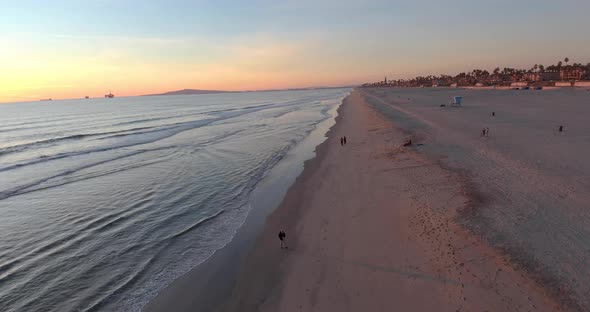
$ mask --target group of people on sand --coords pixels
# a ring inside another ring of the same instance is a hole
[[[481,130],[480,135],[482,137],[488,137],[489,135],[489,128],[486,127]],[[560,125],[558,129],[558,133],[559,131],[560,133],[564,131],[564,126],[562,125]],[[495,112],[493,112],[491,113],[492,117],[495,117]]]
[[[346,136],[344,136],[340,138],[340,140],[341,146],[346,145],[347,141],[347,140]]]
[[[480,134],[481,137],[488,137],[489,135],[489,128],[487,127],[485,128],[483,128]],[[495,112],[492,112],[491,115],[493,117],[495,117]]]

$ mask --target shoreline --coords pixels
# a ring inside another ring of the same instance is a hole
[[[465,183],[466,176],[450,171],[417,150],[398,148],[404,137],[412,134],[397,127],[368,103],[356,90],[343,101],[335,124],[327,134],[328,139],[317,148],[316,157],[306,162],[304,171],[290,188],[279,207],[268,218],[263,231],[250,252],[243,266],[229,303],[222,311],[293,311],[310,310],[335,311],[353,307],[385,312],[392,307],[415,310],[430,310],[483,309],[508,310],[515,305],[521,310],[563,310],[547,291],[512,267],[502,255],[456,222],[457,213],[478,204],[479,199]],[[335,138],[350,130],[358,130],[348,135],[356,157],[344,160]],[[351,185],[337,183],[343,179],[353,185],[352,191],[359,194],[333,198],[329,191],[338,192]],[[290,250],[279,250],[275,233],[285,229]],[[334,171],[342,170],[367,183],[357,183]],[[385,250],[379,246],[381,237],[392,237],[393,241]],[[359,219],[359,206],[371,206],[372,212]],[[353,129],[348,120],[363,119]],[[390,285],[382,289],[373,289],[375,284]],[[345,306],[334,298],[347,299]],[[419,299],[426,295],[432,299],[428,302]],[[336,188],[329,186],[330,182],[338,184]],[[388,172],[396,172],[402,176],[394,176]],[[391,211],[391,201],[396,208]],[[383,183],[374,184],[373,179]]]
[[[212,311],[220,308],[233,289],[236,277],[249,251],[264,227],[266,217],[279,206],[289,188],[304,170],[306,163],[316,157],[316,148],[326,140],[329,131],[336,123],[338,116],[338,110],[342,103],[340,103],[330,110],[332,116],[321,122],[308,135],[283,157],[284,161],[280,161],[259,183],[251,195],[250,200],[251,209],[245,221],[236,231],[231,241],[203,262],[165,287],[143,307],[141,311],[170,311],[171,307],[175,311],[191,311],[195,310]]]
[[[264,226],[241,266],[236,285],[234,287],[231,295],[224,306],[217,311],[251,311],[258,310],[261,304],[276,304],[276,302],[261,299],[268,296],[279,281],[279,264],[285,256],[279,248],[275,237],[278,229],[285,230],[288,234],[286,240],[292,251],[294,240],[292,236],[293,226],[282,227],[278,224],[286,224],[288,219],[295,220],[299,211],[284,207],[290,203],[300,203],[302,198],[298,198],[298,190],[305,185],[310,176],[322,162],[326,154],[329,145],[334,143],[334,134],[340,126],[342,117],[342,112],[347,96],[338,107],[335,122],[325,134],[326,139],[315,148],[315,156],[305,161],[302,170],[283,198],[279,206],[268,215],[265,221]],[[254,302],[250,302],[252,298],[259,298]],[[253,283],[256,287],[250,287]],[[259,275],[258,271],[263,271]],[[242,301],[244,298],[247,302]]]

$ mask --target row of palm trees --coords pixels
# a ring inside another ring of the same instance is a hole
[[[445,85],[455,84],[464,85],[474,85],[479,82],[487,82],[491,81],[498,82],[511,82],[524,80],[527,74],[542,73],[548,71],[559,71],[564,67],[561,60],[555,65],[545,66],[541,64],[536,64],[528,70],[505,67],[501,69],[497,66],[491,73],[486,70],[476,69],[466,73],[464,72],[454,76],[446,75],[435,76],[431,75],[427,76],[419,76],[412,79],[402,79],[385,82],[369,83],[363,85],[365,86],[379,86],[383,85],[396,86],[414,86],[438,84]],[[580,63],[573,63],[571,67],[587,67],[587,70],[590,70],[590,62],[585,66]],[[569,57],[564,57],[565,68],[569,68]]]

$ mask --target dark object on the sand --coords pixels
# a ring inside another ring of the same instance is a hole
[[[403,145],[404,147],[406,146],[410,146],[412,145],[412,141],[411,139],[407,139],[404,143]]]
[[[446,107],[446,104],[440,104],[439,108],[440,107]]]
[[[492,112],[492,116],[495,116],[495,112]]]
[[[539,86],[535,87],[535,90],[543,90],[543,87],[542,86]]]
[[[341,146],[345,145],[344,144],[344,140],[342,136],[340,139]]]
[[[285,241],[286,235],[286,233],[285,232],[281,230],[278,234],[278,238],[280,239],[280,243],[281,249],[286,248],[284,249],[288,248]]]
[[[344,145],[345,144],[347,144],[347,139],[345,135],[343,138]]]
[[[522,90],[528,90],[531,88],[528,86],[524,86],[526,87],[522,87]]]
[[[559,132],[563,132],[563,127],[561,124],[559,127]]]
[[[485,128],[485,136],[488,137],[489,135],[489,128]]]

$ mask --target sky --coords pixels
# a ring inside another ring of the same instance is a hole
[[[73,98],[102,96],[110,91],[118,96],[138,95],[182,89],[251,90],[323,86],[353,85],[387,78],[394,79],[433,74],[454,74],[476,68],[491,69],[497,66],[530,68],[534,64],[553,64],[567,56],[573,62],[590,63],[590,41],[587,33],[590,8],[589,0],[502,0],[390,1],[340,0],[210,1],[166,0],[0,0],[0,102],[27,101],[45,98]]]

